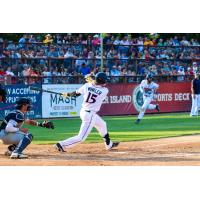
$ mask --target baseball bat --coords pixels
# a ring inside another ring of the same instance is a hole
[[[62,95],[62,93],[51,91],[40,88],[31,86],[30,85],[29,89],[35,91],[43,92],[55,94],[60,95]]]

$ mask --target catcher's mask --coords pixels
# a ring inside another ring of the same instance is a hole
[[[98,72],[95,76],[95,80],[97,84],[105,84],[107,81],[107,75],[106,74],[102,72]]]
[[[2,102],[5,102],[6,100],[6,96],[7,94],[6,89],[4,89],[0,84],[0,95],[2,98]]]
[[[19,110],[21,109],[23,105],[29,105],[27,107],[27,111],[30,111],[32,107],[31,103],[31,99],[27,98],[21,98],[16,101],[16,105],[15,108]]]

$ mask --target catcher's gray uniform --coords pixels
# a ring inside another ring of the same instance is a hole
[[[0,127],[0,138],[3,142],[5,144],[19,144],[19,143],[23,138],[25,133],[21,132],[21,131],[12,132],[8,132],[6,129],[7,126],[8,128],[10,124],[15,127],[17,127],[21,126],[25,119],[24,116],[24,114],[18,110],[17,110],[8,114],[5,118],[5,119],[2,123]]]

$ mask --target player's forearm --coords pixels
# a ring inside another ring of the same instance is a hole
[[[191,93],[194,94],[194,90],[192,86],[191,91]]]
[[[34,120],[27,119],[26,121],[25,119],[25,124],[34,126],[38,126],[38,122]]]

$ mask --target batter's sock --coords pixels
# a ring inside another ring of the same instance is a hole
[[[31,134],[26,134],[22,140],[20,142],[13,152],[16,153],[22,153],[22,152],[31,142],[33,138],[33,135]]]
[[[107,133],[103,138],[105,143],[107,144],[105,145],[109,145],[110,144],[110,140],[109,133]]]

